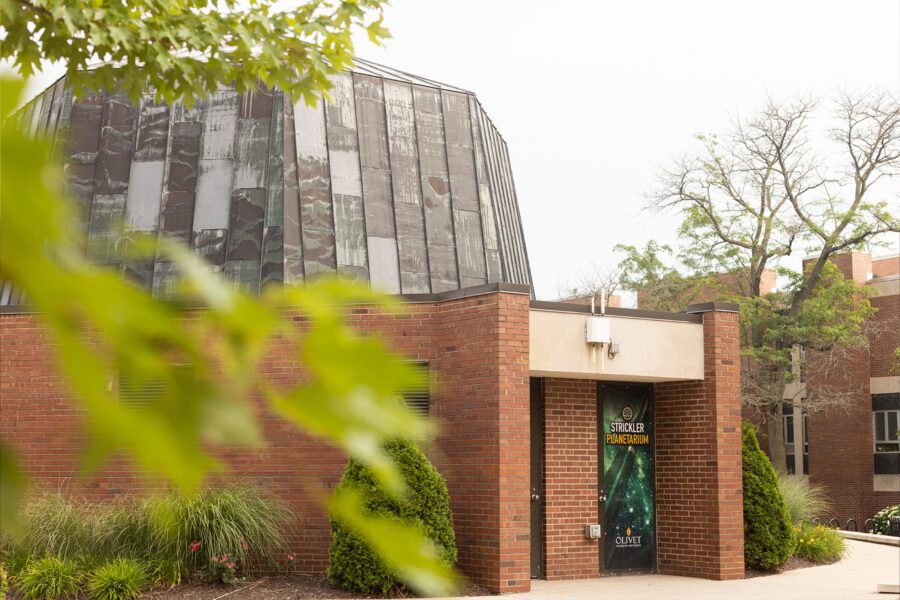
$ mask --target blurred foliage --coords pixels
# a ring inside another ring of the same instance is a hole
[[[304,430],[326,440],[369,467],[392,494],[403,494],[402,478],[382,448],[383,441],[399,436],[421,441],[433,433],[429,422],[406,408],[400,392],[427,386],[420,372],[389,351],[381,339],[356,332],[343,319],[350,305],[362,303],[397,311],[400,305],[362,286],[327,278],[301,287],[270,286],[254,298],[218,276],[203,260],[173,241],[127,234],[132,260],[154,252],[175,264],[180,276],[177,297],[167,301],[155,298],[124,280],[117,271],[89,263],[71,205],[60,196],[63,173],[51,161],[50,142],[24,134],[10,110],[19,103],[22,83],[2,82],[2,163],[0,167],[0,238],[0,279],[19,288],[45,325],[77,406],[82,409],[90,443],[83,457],[84,474],[89,473],[114,454],[126,454],[140,472],[162,477],[187,494],[196,493],[208,475],[227,469],[219,458],[222,447],[261,445],[257,410],[272,410]],[[451,579],[423,558],[424,539],[416,529],[394,522],[379,548],[392,556],[393,563],[412,587],[442,594],[450,589]],[[274,342],[292,352],[305,376],[299,384],[281,388],[262,378],[260,366]],[[14,526],[17,503],[22,494],[24,478],[8,447],[2,446],[2,526]],[[160,383],[164,392],[144,407],[119,402],[115,383],[121,375],[137,386]],[[386,523],[357,517],[352,522],[362,535],[385,534]]]
[[[224,82],[235,82],[239,91],[254,89],[260,81],[268,87],[277,86],[294,97],[313,102],[322,91],[330,88],[328,77],[351,65],[353,57],[352,30],[364,30],[375,44],[390,36],[382,24],[384,0],[307,0],[287,5],[273,0],[139,0],[119,3],[106,0],[0,0],[0,12],[5,38],[0,46],[0,58],[9,59],[25,78],[42,69],[42,62],[65,62],[67,81],[79,95],[98,89],[116,90],[136,99],[149,88],[155,91],[156,99],[171,102],[178,98],[188,105],[213,92]]]

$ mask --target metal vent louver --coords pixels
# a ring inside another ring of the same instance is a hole
[[[427,362],[420,362],[413,365],[422,371],[422,376],[425,383],[422,389],[404,392],[403,397],[409,408],[415,412],[425,416],[429,415],[430,405],[430,390],[428,386],[429,376],[429,366]]]

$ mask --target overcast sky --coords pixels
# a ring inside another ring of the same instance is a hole
[[[752,111],[770,94],[777,98],[797,93],[828,94],[837,89],[879,86],[900,94],[900,4],[897,0],[659,1],[575,2],[454,0],[395,0],[385,19],[394,36],[383,49],[360,43],[359,56],[474,91],[508,143],[538,298],[554,298],[559,285],[597,266],[616,264],[615,243],[642,244],[651,239],[675,243],[676,220],[670,215],[652,215],[640,210],[659,167],[688,149],[696,132],[724,130],[733,114]]]
[[[825,96],[838,89],[880,87],[900,94],[900,2],[896,0],[810,0],[553,2],[513,0],[394,0],[384,20],[394,36],[380,49],[359,38],[358,56],[474,91],[508,143],[537,296],[555,298],[559,284],[574,281],[581,273],[618,262],[611,250],[616,243],[640,245],[651,239],[674,243],[677,218],[640,211],[647,193],[652,190],[658,168],[690,148],[694,133],[723,130],[733,115],[752,111],[769,95],[779,99],[799,92]]]

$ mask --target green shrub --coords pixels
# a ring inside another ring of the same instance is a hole
[[[31,563],[18,575],[16,583],[19,591],[25,600],[33,600],[44,599],[49,600],[74,596],[79,592],[79,580],[78,567],[74,562],[54,557],[47,557]]]
[[[889,506],[876,513],[873,526],[872,533],[887,535],[890,535],[890,517],[900,517],[900,504],[897,505]]]
[[[7,572],[3,564],[0,564],[0,600],[6,600],[6,597],[8,589],[8,577]]]
[[[810,521],[827,513],[830,508],[824,489],[820,486],[811,484],[799,477],[777,472],[778,488],[784,498],[792,523],[796,524],[806,521]]]
[[[407,494],[402,500],[389,496],[377,482],[372,472],[357,461],[350,460],[337,489],[352,487],[362,494],[366,511],[375,516],[394,518],[416,524],[436,546],[443,562],[450,567],[456,562],[457,552],[447,489],[443,478],[420,449],[411,441],[399,440],[387,443],[385,449],[394,460],[407,487]],[[336,519],[331,518],[332,535],[328,575],[334,583],[344,589],[364,594],[385,593],[401,585],[398,579],[391,573],[368,545]]]
[[[778,569],[789,559],[793,552],[795,544],[794,533],[787,507],[780,491],[774,470],[769,460],[759,447],[755,428],[745,421],[742,426],[742,458],[745,561],[748,567],[768,571]]]
[[[820,564],[827,564],[839,560],[844,554],[846,547],[843,536],[835,529],[821,525],[813,525],[807,522],[803,522],[795,530],[797,541],[795,555]]]
[[[147,574],[143,564],[136,560],[120,558],[106,563],[94,570],[88,581],[87,587],[91,597],[97,600],[131,600],[140,596],[142,587],[146,584]]]

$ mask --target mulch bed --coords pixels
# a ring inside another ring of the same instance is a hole
[[[311,599],[333,599],[416,598],[409,592],[396,592],[387,596],[371,596],[348,593],[333,586],[324,575],[310,575],[308,576],[295,576],[275,577],[244,583],[237,586],[213,585],[197,583],[189,583],[169,589],[158,589],[144,594],[143,597],[158,600],[167,600],[171,598],[194,600],[288,600]],[[477,585],[471,585],[460,591],[459,596],[469,596],[490,595],[487,590]]]
[[[793,570],[832,564],[838,561],[834,561],[827,563],[818,563],[796,556],[792,556],[780,570],[772,571],[764,571],[748,568],[745,571],[745,578],[751,578],[773,575]]]

